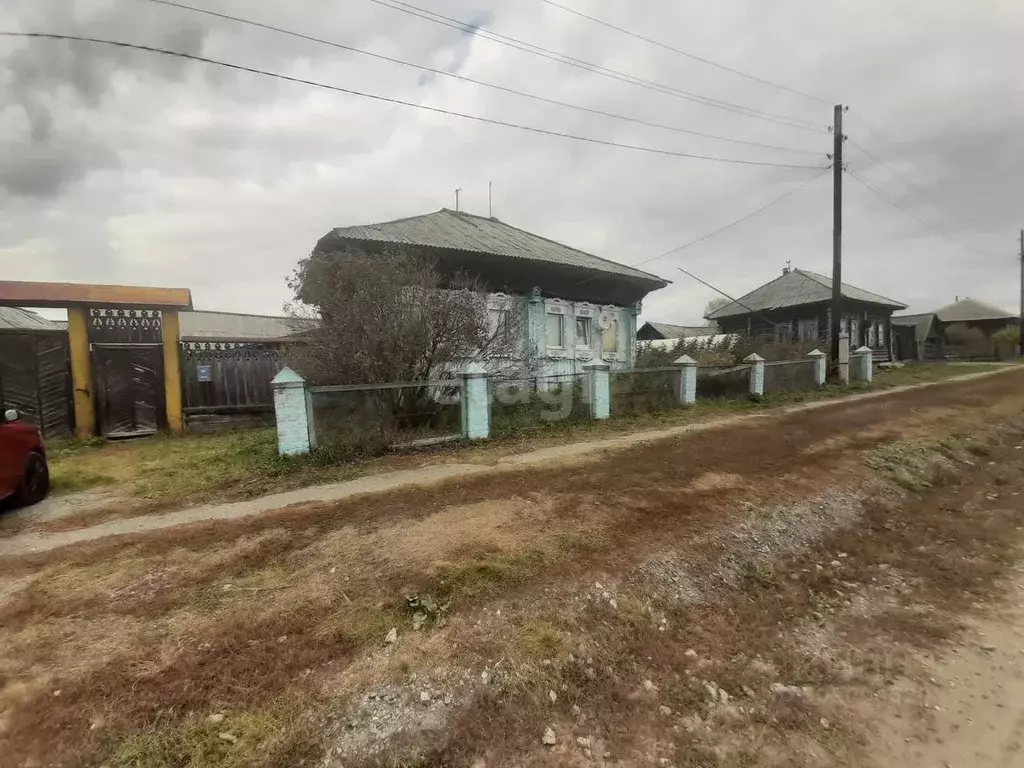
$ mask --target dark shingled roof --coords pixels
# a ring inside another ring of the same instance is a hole
[[[831,278],[820,274],[801,269],[793,269],[706,316],[710,320],[826,301],[831,300]],[[843,283],[841,287],[843,297],[852,300],[877,304],[897,309],[905,309],[906,305],[880,295]]]
[[[955,322],[966,322],[986,320],[1007,320],[1018,319],[1017,315],[994,306],[971,298],[967,297],[938,309],[934,313],[940,322],[946,323]]]
[[[646,272],[593,255],[512,226],[499,220],[445,209],[436,212],[382,223],[336,228],[321,241],[321,245],[330,239],[345,239],[414,245],[506,256],[604,272],[646,281],[663,288],[669,281]]]

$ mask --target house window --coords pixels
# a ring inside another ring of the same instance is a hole
[[[799,340],[802,342],[813,342],[818,340],[818,324],[817,319],[809,319],[807,320],[800,320],[798,326]]]
[[[787,343],[791,341],[792,335],[792,330],[791,323],[778,323],[775,327],[775,343]]]
[[[548,313],[546,317],[547,346],[552,347],[561,347],[564,345],[565,315],[554,313]]]
[[[575,322],[576,324],[576,346],[590,348],[592,341],[592,317],[577,317]]]
[[[602,349],[605,354],[618,353],[619,329],[619,322],[617,317],[610,316],[607,327],[602,331]]]

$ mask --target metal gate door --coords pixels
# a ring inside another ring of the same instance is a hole
[[[104,437],[132,437],[150,435],[165,425],[162,348],[158,345],[106,345],[95,344],[93,355],[95,365],[94,378],[97,397],[97,408],[101,431]]]

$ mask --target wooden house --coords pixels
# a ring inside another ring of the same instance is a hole
[[[349,246],[371,254],[396,248],[432,261],[443,275],[467,274],[480,278],[487,288],[489,306],[497,313],[517,303],[527,321],[522,326],[526,344],[536,355],[539,375],[559,375],[579,373],[586,362],[600,358],[619,370],[634,365],[637,323],[641,300],[650,292],[668,285],[667,281],[646,272],[610,261],[491,218],[445,209],[433,213],[381,223],[337,228],[324,235],[315,246],[314,256],[326,257]]]
[[[780,276],[707,315],[707,319],[716,322],[722,333],[737,333],[771,342],[818,342],[824,351],[830,348],[830,334],[832,289],[830,277],[801,269],[786,267]],[[906,308],[905,304],[848,284],[842,283],[841,331],[850,334],[851,348],[867,346],[873,350],[876,361],[889,360],[891,356],[891,330],[890,321],[893,311]]]
[[[1017,327],[1020,321],[1019,315],[969,297],[965,297],[934,311],[939,330],[944,333],[952,325],[959,324],[980,330],[986,338],[1003,329]]]

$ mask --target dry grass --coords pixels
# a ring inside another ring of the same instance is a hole
[[[774,506],[819,494],[823,480],[846,483],[868,470],[853,451],[875,449],[887,439],[872,428],[880,422],[899,425],[891,400],[788,415],[778,423],[733,427],[639,448],[628,455],[574,467],[514,473],[282,512],[252,520],[201,526],[78,547],[0,564],[0,576],[33,579],[0,604],[0,748],[14,760],[108,759],[124,765],[275,765],[315,752],[325,728],[319,719],[376,676],[404,680],[415,670],[498,663],[497,684],[485,688],[431,756],[416,744],[392,755],[458,765],[489,749],[521,764],[555,764],[534,755],[539,725],[553,719],[571,731],[575,702],[617,751],[646,750],[667,735],[657,706],[702,713],[703,689],[681,672],[694,664],[685,650],[722,660],[706,672],[729,691],[765,676],[751,666],[751,648],[761,649],[781,679],[828,681],[831,670],[793,643],[777,643],[779,629],[836,609],[859,575],[826,571],[794,580],[805,564],[796,554],[781,567],[762,557],[739,563],[737,581],[721,585],[716,603],[678,603],[642,565],[653,550],[675,548],[701,563],[688,541],[719,541],[705,553],[708,564],[724,553],[727,541],[714,533],[748,518],[742,504]],[[945,431],[1019,404],[1015,379],[979,382],[969,390],[934,388],[926,399],[933,412],[905,417],[908,432]],[[449,625],[410,641],[384,665],[368,663],[390,627],[410,627],[403,598],[414,591],[451,602]],[[784,702],[758,713],[765,742],[781,749],[770,717],[790,724],[783,733],[805,736],[818,704]],[[945,572],[965,551],[954,543],[938,560],[926,551],[897,564],[910,574],[927,567],[954,590],[961,574]],[[891,509],[869,527],[872,556],[897,557],[909,539],[892,537]],[[214,743],[204,717],[222,709],[239,719],[239,743],[229,749]],[[667,736],[680,763],[707,752],[702,732]],[[865,437],[792,461],[801,446],[827,441],[836,429],[865,430]],[[615,574],[618,608],[587,594],[594,574]],[[946,542],[945,517],[924,516],[899,536],[933,535]],[[480,621],[480,611],[489,604],[505,610],[499,626]],[[976,443],[1001,460],[1004,437]],[[663,691],[656,704],[641,683],[656,676]],[[989,577],[1006,567],[978,555]],[[287,706],[296,696],[307,703],[295,717]],[[850,558],[862,556],[851,541],[845,543]],[[1018,474],[1005,471],[1002,482],[1013,483]],[[559,691],[554,709],[546,691]]]

